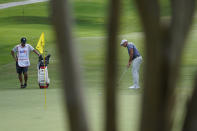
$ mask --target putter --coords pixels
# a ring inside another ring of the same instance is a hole
[[[127,66],[121,75],[120,80],[119,78],[118,85],[120,83],[123,77],[128,70]]]

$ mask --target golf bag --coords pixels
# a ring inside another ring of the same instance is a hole
[[[44,60],[41,54],[39,57],[39,59],[37,67],[38,71],[38,82],[40,89],[44,88],[48,88],[49,86],[50,80],[48,76],[48,67],[47,69],[49,62],[50,54],[45,57],[45,62],[44,64]]]

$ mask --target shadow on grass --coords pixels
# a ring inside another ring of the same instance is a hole
[[[5,25],[16,24],[44,24],[48,25],[52,24],[50,22],[50,18],[48,17],[32,16],[13,16],[11,17],[5,17],[0,19],[0,23]]]

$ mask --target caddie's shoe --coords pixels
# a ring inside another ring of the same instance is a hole
[[[24,85],[24,88],[28,87],[27,86],[26,82]]]
[[[21,88],[24,88],[24,85],[21,85]]]
[[[135,89],[137,88],[133,85],[134,86],[130,86],[129,89]]]

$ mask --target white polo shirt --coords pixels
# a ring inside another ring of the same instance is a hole
[[[30,66],[29,55],[30,51],[33,51],[34,49],[31,45],[27,44],[26,43],[24,47],[21,46],[21,44],[18,45],[13,48],[14,53],[15,52],[17,52],[18,64],[20,67],[26,67]]]

